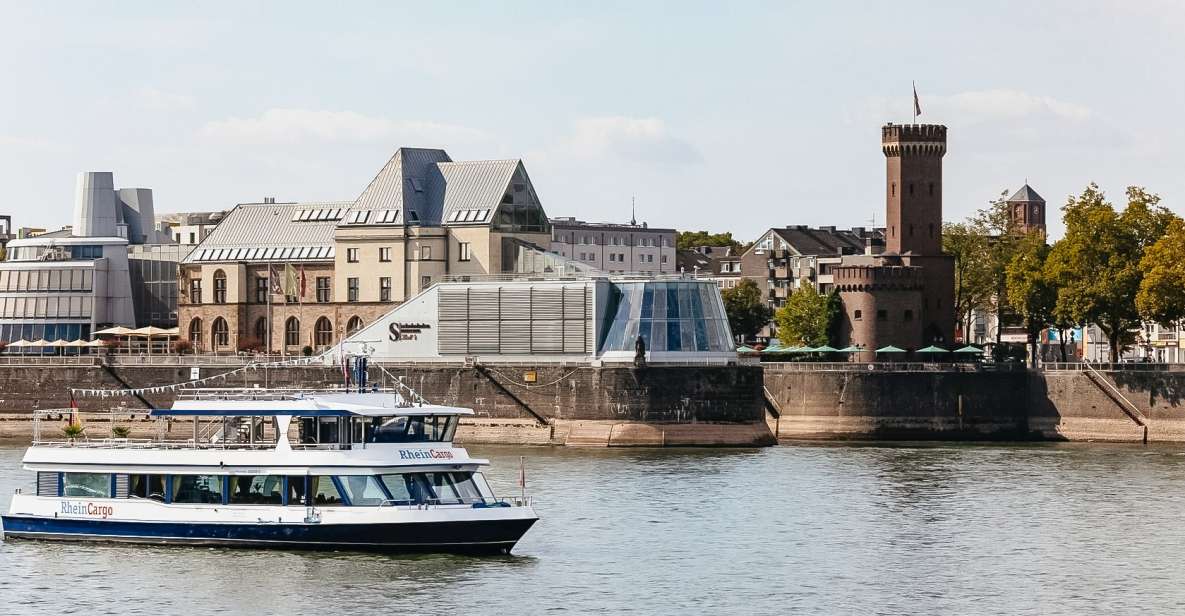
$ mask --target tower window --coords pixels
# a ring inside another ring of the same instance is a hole
[[[915,184],[911,183],[909,185],[909,192],[910,196],[913,196],[914,192],[914,185]]]
[[[862,320],[862,310],[858,309],[854,311],[853,316],[853,320],[859,321]]]
[[[878,321],[883,321],[887,320],[887,310],[879,309],[876,313],[876,317]]]
[[[929,237],[932,238],[934,237],[934,225],[933,223],[929,223]]]
[[[890,228],[891,234],[890,232],[891,237],[895,237],[895,226],[891,226]]]
[[[930,183],[929,184],[929,195],[932,196],[934,195],[934,183],[932,182]]]
[[[912,237],[913,237],[914,233],[914,226],[911,224],[909,227],[909,236]]]
[[[896,195],[896,185],[894,181],[892,184],[891,182],[891,196],[895,197]]]
[[[904,319],[907,323],[908,322],[913,320],[913,311],[909,309],[908,309],[904,311]]]

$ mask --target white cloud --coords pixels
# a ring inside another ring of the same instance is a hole
[[[18,151],[23,151],[57,153],[69,152],[73,149],[68,145],[47,139],[36,137],[24,137],[0,134],[0,147],[7,148]]]
[[[960,114],[970,114],[985,117],[1019,118],[1045,115],[1073,121],[1087,121],[1095,114],[1090,108],[1074,103],[1062,101],[1049,96],[1036,95],[1017,90],[1003,89],[992,89],[958,93],[953,95],[928,97],[927,104],[947,113]]]
[[[582,157],[614,157],[670,164],[684,164],[701,162],[702,156],[694,145],[670,134],[662,120],[657,118],[636,118],[619,116],[581,118],[575,124],[573,134],[563,145],[561,149],[570,154]]]
[[[358,143],[380,141],[397,141],[411,145],[449,145],[458,141],[473,141],[488,137],[484,131],[463,126],[421,121],[397,121],[386,118],[370,116],[352,111],[330,111],[295,109],[271,109],[254,118],[230,118],[206,123],[201,130],[202,136],[214,140],[240,144],[290,144],[309,141]]]
[[[149,86],[138,88],[134,93],[134,97],[143,107],[151,110],[172,111],[193,109],[196,105],[193,96],[165,91]]]

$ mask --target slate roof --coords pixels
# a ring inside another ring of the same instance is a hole
[[[818,256],[864,253],[866,237],[884,238],[884,229],[837,229],[833,227],[815,228],[800,225],[782,228],[775,228],[771,230],[787,243],[793,251],[801,255],[820,255]]]
[[[437,164],[435,173],[431,176],[432,202],[435,209],[431,210],[436,216],[434,220],[452,224],[453,213],[467,210],[492,211],[496,209],[521,162],[517,159],[505,160],[452,162]],[[481,220],[475,220],[470,222],[488,222],[488,215]]]
[[[415,224],[434,226],[461,224],[489,224],[512,182],[522,183],[537,207],[537,200],[520,159],[453,162],[443,149],[398,148],[355,201],[298,203],[241,204],[229,212],[212,233],[192,251],[184,262],[260,260],[319,260],[332,258],[335,228],[357,225],[392,225]],[[240,250],[257,248],[294,249],[279,251]]]
[[[330,260],[334,257],[334,231],[338,224],[337,219],[305,221],[292,220],[299,210],[333,210],[349,208],[353,202],[323,202],[256,204],[241,204],[230,210],[210,234],[184,258],[184,263],[220,261],[293,261]]]
[[[1045,200],[1030,186],[1026,183],[1014,194],[1008,199],[1008,203],[1017,202],[1034,202],[1045,203]]]

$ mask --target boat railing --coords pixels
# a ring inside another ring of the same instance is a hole
[[[518,496],[514,497],[469,497],[447,498],[428,498],[411,501],[404,499],[389,499],[381,502],[379,507],[391,507],[407,509],[426,509],[447,506],[458,506],[517,507],[531,506],[533,500],[531,496]]]
[[[204,449],[227,450],[267,450],[276,448],[276,439],[271,430],[265,430],[262,438],[241,441],[235,433],[229,438],[222,438],[223,421],[204,421],[200,418],[175,419],[170,417],[154,417],[142,410],[117,408],[106,411],[82,411],[72,408],[58,408],[33,411],[33,446],[43,447],[110,449]]]
[[[187,388],[178,390],[176,400],[245,400],[260,401],[291,400],[297,398],[322,394],[347,393],[357,390],[343,387],[297,388],[287,388],[228,387],[224,388]],[[397,387],[367,389],[368,393],[392,394],[399,406],[408,407],[413,406],[401,393]]]

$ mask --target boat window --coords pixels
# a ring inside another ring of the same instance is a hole
[[[305,502],[307,476],[289,476],[287,482],[287,504],[293,506],[303,506]]]
[[[339,505],[344,503],[341,495],[330,476],[315,476],[310,478],[310,492],[313,498],[313,504],[318,505]]]
[[[484,497],[495,498],[495,494],[483,474],[479,472],[471,473],[471,479],[479,493]]]
[[[418,442],[438,442],[451,440],[456,418],[444,416],[401,416],[399,417],[381,417],[371,418],[365,430],[365,441],[375,443]]]
[[[282,504],[283,493],[282,476],[263,475],[265,476],[229,476],[229,504],[243,504],[252,505],[256,504],[271,505],[278,505]]]
[[[134,497],[151,499],[163,502],[165,499],[164,480],[164,476],[160,475],[130,475],[129,496]]]
[[[207,503],[222,504],[222,489],[223,477],[215,475],[173,475],[171,503]]]
[[[386,474],[379,476],[390,493],[393,504],[402,505],[421,504],[434,497],[423,475],[418,473],[407,473],[403,474]]]
[[[111,498],[112,483],[110,474],[90,473],[64,473],[63,486],[63,496],[76,496],[96,498]]]
[[[452,474],[453,484],[459,496],[466,502],[474,502],[483,500],[483,496],[474,483],[472,477],[473,473],[463,472],[456,472]]]
[[[439,472],[437,473],[426,473],[426,477],[434,493],[438,503],[443,504],[456,504],[462,502],[461,496],[456,487],[450,473]]]
[[[358,506],[379,506],[387,499],[377,480],[374,476],[350,475],[338,477],[340,483],[345,491],[351,505]]]

